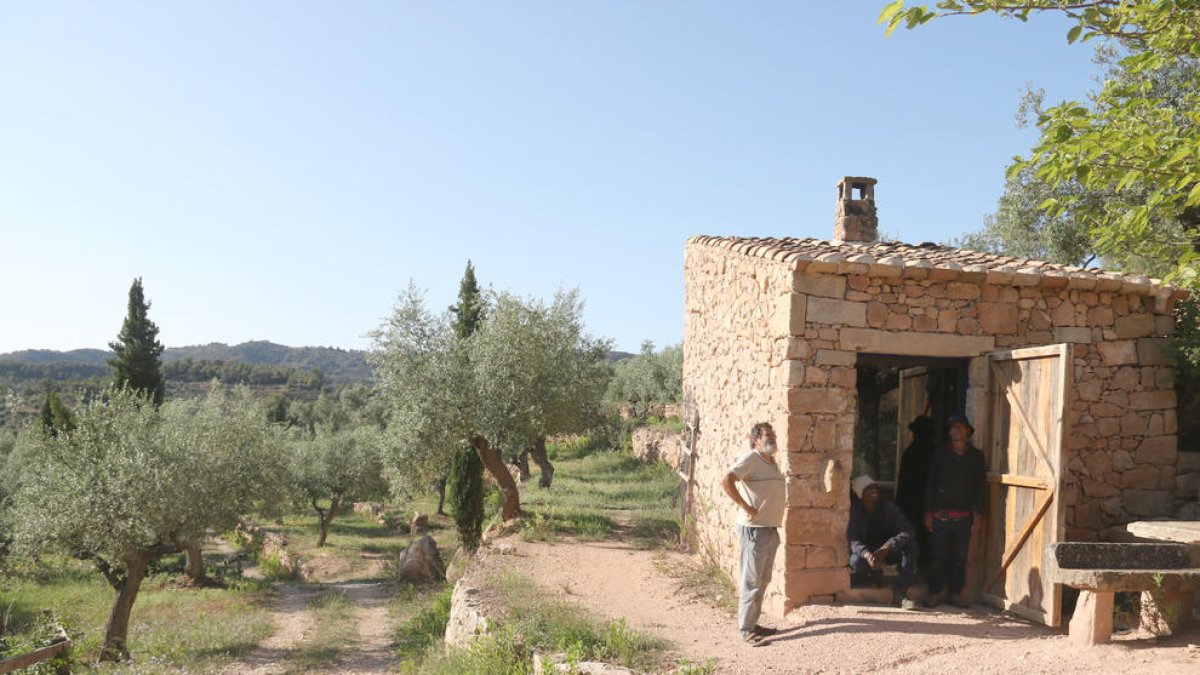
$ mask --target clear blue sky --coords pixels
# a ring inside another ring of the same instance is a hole
[[[44,2],[6,3],[0,27],[0,350],[102,348],[119,331],[131,279],[141,275],[166,346],[265,339],[285,344],[362,348],[410,279],[427,290],[431,307],[452,303],[466,260],[474,260],[481,284],[547,298],[559,287],[580,287],[590,332],[633,352],[645,338],[664,346],[681,340],[683,243],[695,234],[831,237],[836,181],[843,175],[875,176],[882,231],[911,242],[947,241],[979,227],[1001,192],[1005,164],[1031,146],[1033,131],[1015,129],[1013,117],[1026,81],[1046,88],[1048,101],[1081,97],[1091,83],[1090,47],[1066,45],[1064,22],[1047,16],[1027,23],[963,17],[886,37],[874,21],[886,0],[815,2],[578,1],[444,2]]]

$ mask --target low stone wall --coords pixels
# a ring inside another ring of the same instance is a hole
[[[303,563],[300,557],[288,551],[285,538],[280,534],[269,530],[257,524],[247,520],[240,521],[234,532],[245,548],[259,551],[259,560],[271,558],[277,559],[281,567],[296,575],[302,575]]]
[[[471,640],[478,636],[487,634],[493,625],[483,613],[482,604],[478,602],[478,589],[472,587],[466,579],[460,579],[455,585],[451,600],[450,614],[446,629],[444,641],[447,646],[465,648]]]
[[[648,462],[661,461],[676,469],[680,466],[680,460],[686,451],[681,433],[666,429],[649,427],[636,427],[632,433],[632,452],[638,459]]]

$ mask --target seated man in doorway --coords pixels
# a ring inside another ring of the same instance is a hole
[[[882,567],[886,564],[899,564],[899,574],[893,586],[892,603],[907,609],[915,609],[915,603],[906,596],[916,568],[918,551],[912,526],[899,509],[890,499],[886,499],[878,485],[869,476],[858,476],[851,483],[856,499],[852,499],[847,535],[850,553],[849,564],[852,569],[852,580],[861,585],[878,583],[882,578]]]

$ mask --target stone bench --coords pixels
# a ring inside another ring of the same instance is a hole
[[[1156,634],[1170,634],[1187,625],[1192,613],[1192,589],[1200,587],[1200,567],[1193,566],[1188,545],[1176,543],[1129,543],[1061,542],[1046,548],[1045,571],[1051,581],[1080,589],[1080,597],[1069,627],[1069,635],[1073,640],[1089,645],[1107,642],[1111,638],[1114,595],[1117,591],[1142,591],[1142,627]]]

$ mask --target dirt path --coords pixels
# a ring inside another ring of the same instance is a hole
[[[341,592],[354,606],[355,637],[353,642],[339,650],[337,661],[326,668],[304,670],[313,673],[335,673],[339,675],[387,673],[393,660],[392,627],[388,617],[387,605],[393,595],[390,586],[379,579],[385,575],[384,557],[377,554],[364,554],[368,568],[358,579],[330,579],[324,582],[304,585],[286,584],[280,586],[270,608],[276,631],[246,657],[222,670],[222,675],[273,675],[290,672],[289,656],[303,648],[306,640],[311,639],[319,628],[309,607],[310,602],[319,596],[332,592]],[[323,570],[318,566],[309,570],[319,578]]]
[[[266,675],[286,672],[288,655],[308,636],[312,634],[315,624],[312,614],[308,610],[309,602],[323,592],[319,589],[304,588],[291,584],[278,587],[278,594],[270,605],[271,615],[276,627],[275,632],[241,660],[228,666],[221,671],[222,675],[238,675],[243,674]]]
[[[717,673],[833,673],[881,670],[885,672],[1064,673],[1106,672],[1113,673],[1152,672],[1157,674],[1200,673],[1200,627],[1170,639],[1156,641],[1120,635],[1113,644],[1087,649],[1076,647],[1055,631],[985,609],[909,612],[882,606],[811,606],[798,609],[785,619],[764,616],[764,622],[781,627],[782,633],[761,647],[749,647],[738,640],[734,618],[706,603],[694,600],[678,581],[658,568],[698,564],[694,557],[678,554],[637,550],[616,542],[525,542],[516,537],[508,537],[516,552],[498,558],[611,621],[623,616],[631,627],[654,633],[675,643],[673,657],[700,664],[711,660]]]

